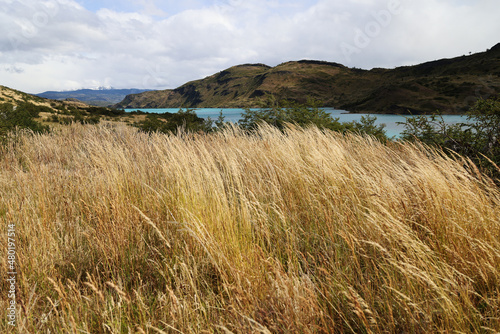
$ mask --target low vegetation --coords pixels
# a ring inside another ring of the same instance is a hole
[[[301,104],[288,100],[277,100],[272,95],[262,102],[261,108],[257,109],[246,108],[238,124],[243,130],[251,132],[257,129],[260,125],[265,124],[273,126],[281,130],[285,129],[287,123],[302,127],[315,126],[321,129],[327,129],[343,133],[353,133],[371,135],[384,142],[388,140],[384,129],[385,125],[375,125],[376,117],[363,116],[360,122],[355,121],[341,123],[338,118],[333,118],[331,114],[320,108],[321,102],[310,99],[306,104]],[[155,132],[175,134],[179,131],[190,132],[203,132],[208,133],[221,130],[231,125],[224,120],[222,112],[216,120],[199,118],[194,109],[181,109],[176,113],[147,113],[145,119],[134,124],[137,128],[149,133]],[[140,114],[139,110],[133,114]]]
[[[0,220],[3,225],[16,224],[18,287],[18,333],[217,333],[440,333],[445,332],[494,333],[500,330],[500,189],[467,159],[451,158],[440,150],[409,142],[384,144],[372,137],[288,125],[280,129],[262,124],[251,133],[235,126],[212,133],[146,133],[130,126],[84,125],[76,123],[45,133],[22,132],[0,149]],[[0,331],[7,333],[7,299],[0,298]],[[0,233],[0,266],[7,268],[5,227]],[[6,280],[0,280],[1,292],[8,289]]]
[[[446,149],[450,155],[459,154],[469,158],[485,172],[496,178],[500,178],[500,127],[500,95],[486,100],[479,99],[467,114],[466,122],[454,124],[447,124],[437,113],[430,117],[422,116],[407,118],[405,124],[405,130],[402,134],[402,140],[422,142],[426,144]]]
[[[34,119],[38,118],[40,113],[51,109],[47,107],[38,106],[28,103],[20,103],[16,106],[10,103],[0,103],[0,141],[4,141],[9,134],[16,129],[29,129],[35,132],[41,132],[50,130],[47,126],[44,126]]]
[[[372,136],[384,142],[388,140],[385,130],[385,124],[375,125],[376,117],[372,116],[362,116],[360,121],[344,122],[340,122],[338,118],[332,117],[330,113],[321,108],[322,102],[311,99],[305,104],[300,104],[290,100],[276,100],[273,96],[269,96],[267,100],[263,100],[261,108],[257,109],[246,108],[238,125],[249,132],[256,129],[262,124],[268,124],[283,130],[289,124],[296,125],[302,127],[314,126],[320,129],[326,129],[335,131],[341,133],[353,133]]]
[[[122,121],[121,117],[125,116],[125,112],[121,110],[84,105],[79,107],[72,105],[59,104],[55,102],[49,105],[34,104],[33,101],[27,102],[14,101],[10,102],[0,103],[0,141],[4,141],[8,136],[17,130],[30,130],[34,132],[45,132],[50,131],[50,125],[58,124],[67,125],[74,123],[89,124],[98,124],[104,117],[111,120],[118,120]]]
[[[175,134],[179,131],[190,132],[211,132],[213,129],[213,124],[211,120],[206,120],[197,116],[195,110],[189,109],[183,110],[182,108],[176,113],[160,113],[162,114],[151,113],[146,115],[146,119],[135,123],[135,126],[148,133],[158,132],[163,133],[170,133]]]

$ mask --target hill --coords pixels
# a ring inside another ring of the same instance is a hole
[[[79,101],[56,101],[22,92],[14,89],[3,86],[0,86],[0,103],[9,103],[15,105],[17,105],[22,102],[28,102],[38,106],[45,106],[50,108],[56,110],[63,108],[67,108],[71,107],[79,109],[86,109],[91,106]]]
[[[40,97],[57,100],[76,99],[91,105],[102,106],[107,106],[121,102],[127,95],[141,93],[148,90],[134,89],[80,89],[82,90],[64,91],[48,91],[35,95]]]
[[[247,64],[235,66],[200,80],[189,82],[175,89],[147,92],[130,95],[114,107],[123,108],[167,108],[188,107],[260,107],[260,100],[267,95],[303,102],[309,97],[323,101],[325,107],[332,107],[353,112],[380,113],[431,113],[439,110],[444,113],[462,113],[480,97],[487,97],[500,93],[500,43],[488,51],[471,55],[433,61],[417,65],[387,69],[377,68],[370,70],[351,68],[335,63],[311,60],[291,61],[272,67],[262,64]]]
[[[53,100],[29,94],[13,89],[4,86],[0,86],[0,105],[7,105],[7,109],[15,107],[13,110],[20,110],[16,107],[26,107],[31,110],[34,106],[40,108],[33,108],[39,111],[36,114],[37,121],[45,122],[52,122],[66,124],[73,122],[97,122],[103,116],[108,119],[116,119],[116,116],[122,116],[126,113],[122,110],[116,110],[111,108],[92,106],[75,99],[68,99],[63,101],[57,100]]]

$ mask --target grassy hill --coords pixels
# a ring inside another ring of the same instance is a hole
[[[72,101],[58,101],[36,96],[3,86],[0,86],[0,103],[9,103],[15,105],[24,102],[30,103],[39,106],[43,106],[48,107],[55,111],[70,108],[74,108],[84,110],[91,107],[90,106],[82,102],[74,100]]]
[[[4,129],[12,127],[21,126],[22,121],[27,121],[34,125],[33,121],[45,125],[68,124],[72,122],[96,123],[101,120],[114,121],[125,121],[130,122],[132,118],[138,118],[131,115],[125,115],[125,111],[108,108],[89,105],[75,99],[68,99],[63,101],[44,98],[29,94],[0,85],[0,106],[4,112],[8,112],[11,116],[3,116],[9,119],[10,125],[4,124]],[[27,118],[30,118],[29,122]]]
[[[487,97],[500,93],[500,44],[485,52],[449,59],[444,59],[413,66],[401,67],[393,69],[380,69],[364,70],[351,68],[335,63],[307,60],[287,62],[274,67],[261,64],[248,64],[235,66],[203,79],[190,82],[172,90],[152,91],[128,96],[115,107],[121,108],[161,108],[192,107],[259,107],[261,99],[269,94],[282,98],[303,102],[309,97],[321,100],[325,106],[356,112],[381,113],[405,113],[409,111],[415,114],[436,112],[437,108],[444,113],[463,113],[480,97]]]

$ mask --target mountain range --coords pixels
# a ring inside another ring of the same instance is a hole
[[[68,91],[49,91],[38,94],[35,96],[56,100],[76,99],[90,105],[103,106],[108,106],[121,102],[127,95],[141,93],[148,90],[134,89],[117,89],[100,87],[97,89],[84,89]]]
[[[189,82],[177,88],[158,91],[149,91],[126,96],[124,100],[113,106],[117,108],[176,108],[180,107],[199,108],[232,108],[259,107],[269,94],[279,99],[293,100],[302,103],[311,98],[322,101],[323,106],[359,113],[382,113],[413,114],[432,113],[438,110],[445,114],[464,113],[478,98],[486,98],[500,93],[500,43],[484,52],[448,59],[443,59],[412,66],[405,66],[392,69],[375,68],[368,70],[347,67],[341,64],[323,61],[305,60],[286,62],[274,67],[263,64],[247,64],[234,66],[203,79]]]

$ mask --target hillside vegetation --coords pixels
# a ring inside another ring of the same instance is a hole
[[[412,114],[433,113],[438,110],[444,113],[464,113],[478,99],[498,95],[500,91],[500,44],[485,52],[449,59],[444,59],[413,66],[401,67],[393,69],[380,69],[364,70],[345,67],[341,64],[307,60],[288,62],[272,67],[261,64],[248,64],[235,66],[201,80],[192,81],[172,90],[152,91],[128,96],[116,106],[120,108],[141,108],[214,107],[260,107],[260,100],[267,95],[272,95],[279,99],[286,99],[304,103],[309,97],[323,101],[324,106],[355,112]]]
[[[6,103],[11,104],[16,106],[23,103],[27,103],[32,104],[36,106],[47,107],[55,111],[59,109],[75,108],[82,109],[89,107],[89,106],[81,102],[77,101],[57,101],[44,98],[33,95],[26,93],[10,88],[4,86],[0,86],[0,103]]]
[[[234,127],[214,134],[147,134],[131,127],[75,124],[44,134],[21,133],[0,150],[0,220],[3,225],[16,224],[18,287],[18,331],[24,333],[223,333],[494,333],[500,330],[500,190],[467,160],[453,160],[438,150],[411,143],[381,143],[369,137],[337,134],[328,130],[260,127],[252,136]],[[0,231],[0,266],[7,268],[6,228]],[[7,332],[7,300],[0,299],[0,331]],[[0,290],[7,291],[7,280],[0,280]]]
[[[99,123],[101,120],[112,121],[129,122],[135,117],[123,111],[111,108],[92,106],[76,100],[72,101],[62,101],[43,98],[29,94],[0,85],[0,142],[12,130],[16,128],[25,129],[30,129],[36,132],[50,130],[48,125],[53,126],[59,124],[69,124],[75,122],[93,124]]]

